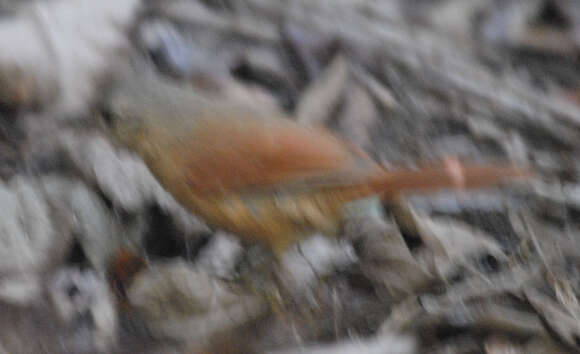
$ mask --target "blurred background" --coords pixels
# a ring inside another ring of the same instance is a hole
[[[580,1],[568,0],[33,0],[22,1],[0,0],[0,337],[0,353],[543,353],[572,353],[580,350],[580,183]],[[100,102],[110,95],[110,83],[128,72],[151,73],[220,102],[233,102],[266,112],[281,113],[305,125],[322,125],[354,144],[386,167],[415,169],[453,155],[470,162],[507,162],[535,171],[534,179],[483,191],[441,191],[386,201],[381,219],[356,219],[346,223],[343,240],[330,240],[319,233],[286,254],[281,266],[296,278],[292,296],[277,311],[261,294],[239,290],[240,278],[249,277],[253,283],[268,284],[272,281],[251,266],[256,250],[225,231],[210,228],[166,193],[140,157],[113,142],[103,128]]]

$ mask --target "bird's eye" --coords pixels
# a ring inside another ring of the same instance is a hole
[[[114,120],[114,114],[110,109],[106,108],[101,108],[100,110],[99,108],[100,115],[105,123],[109,126],[113,126]]]

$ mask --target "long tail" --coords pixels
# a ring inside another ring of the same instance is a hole
[[[456,159],[447,159],[442,165],[427,167],[416,170],[401,170],[387,171],[360,186],[350,190],[353,198],[362,196],[378,194],[385,198],[391,197],[395,195],[409,193],[426,192],[441,189],[470,189],[492,187],[500,184],[505,181],[517,178],[528,178],[534,175],[531,171],[512,165],[495,165],[463,164]]]

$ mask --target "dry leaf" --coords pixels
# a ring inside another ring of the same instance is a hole
[[[521,345],[511,341],[505,338],[497,336],[495,336],[486,340],[484,344],[485,352],[487,354],[525,354],[525,352]]]
[[[366,220],[361,232],[364,237],[358,249],[361,270],[366,276],[382,288],[386,289],[392,297],[399,298],[405,295],[413,294],[434,280],[434,277],[419,264],[411,253],[398,230],[377,218]]]
[[[296,111],[296,117],[299,122],[315,125],[322,125],[326,123],[341,98],[350,72],[348,60],[341,55],[337,55],[322,75],[318,79],[309,85],[300,99]]]
[[[172,1],[167,3],[160,2],[160,14],[176,22],[204,27],[219,32],[238,35],[242,37],[260,41],[276,42],[279,41],[279,34],[275,26],[269,22],[257,17],[225,15],[212,11],[201,3],[192,1]]]
[[[282,114],[280,107],[274,97],[266,90],[256,85],[245,85],[233,79],[224,79],[219,82],[221,89],[220,96],[223,96],[223,99],[232,102],[238,102],[243,105],[258,107],[265,112],[271,112],[272,115],[278,115]]]
[[[576,319],[565,312],[565,310],[547,296],[532,288],[528,288],[524,290],[526,298],[538,313],[546,322],[553,331],[564,341],[569,345],[577,349],[580,349],[580,322]]]
[[[127,293],[130,304],[140,314],[155,337],[170,338],[191,343],[202,345],[210,340],[213,335],[242,325],[264,314],[268,309],[260,298],[250,295],[234,293],[222,282],[203,271],[194,269],[190,264],[182,261],[173,261],[165,263],[153,265],[148,269],[139,273],[132,283]]]
[[[531,0],[533,1],[513,1],[501,3],[484,19],[481,31],[484,38],[493,42],[524,48],[539,50],[550,53],[567,55],[572,54],[577,50],[578,39],[574,31],[576,26],[568,26],[568,22],[577,22],[578,10],[576,6],[564,1]]]
[[[408,326],[412,325],[420,315],[424,314],[423,308],[418,300],[415,296],[411,296],[410,298],[395,305],[391,310],[391,312],[387,319],[383,323],[377,333],[389,333],[395,331],[400,331],[408,328]]]
[[[56,0],[47,2],[39,1],[31,3],[16,17],[0,22],[0,46],[5,49],[0,54],[0,98],[5,104],[25,106],[46,105],[49,111],[68,116],[79,114],[84,111],[96,92],[98,80],[108,69],[119,51],[129,46],[125,32],[131,24],[137,12],[139,0],[106,0],[102,1],[82,0]]]
[[[507,257],[495,240],[487,234],[468,225],[454,220],[450,218],[421,219],[420,233],[423,240],[429,249],[429,254],[423,253],[417,256],[428,263],[432,263],[433,269],[436,273],[445,278],[456,269],[460,267],[465,267],[473,269],[477,261],[484,257],[492,257],[499,264],[506,261]],[[432,252],[442,247],[445,253]],[[428,259],[433,256],[432,260]]]
[[[439,312],[444,309],[458,305],[473,299],[490,297],[507,292],[512,293],[516,293],[529,284],[538,279],[541,273],[542,267],[538,266],[525,267],[521,266],[516,266],[503,272],[485,277],[477,276],[472,277],[448,288],[444,294],[440,295],[425,295],[421,296],[421,302],[428,312]]]
[[[548,353],[553,354],[569,354],[571,351],[564,349],[559,345],[549,338],[532,338],[523,348],[523,352],[526,354],[544,354]]]
[[[381,107],[384,110],[388,112],[398,107],[399,105],[397,101],[394,97],[390,90],[385,86],[377,79],[370,74],[362,68],[355,67],[352,71],[354,78],[369,92]]]
[[[277,351],[270,351],[269,354],[297,354],[301,353],[318,354],[356,354],[360,353],[371,354],[412,354],[417,353],[415,339],[407,335],[392,333],[379,335],[377,338],[344,341],[332,344],[316,345],[293,349]]]
[[[577,296],[574,291],[574,290],[570,281],[565,279],[560,278],[556,278],[554,274],[550,273],[549,282],[552,287],[559,302],[574,319],[580,322],[580,307]]]
[[[415,252],[415,259],[433,274],[444,280],[454,273],[458,269],[464,267],[478,274],[476,264],[482,257],[491,257],[499,264],[506,261],[507,257],[495,240],[489,235],[466,224],[450,218],[430,218],[415,212],[405,199],[399,199],[394,206],[394,212],[398,223],[405,230],[420,237],[424,245]]]
[[[314,80],[319,77],[324,68],[324,64],[331,59],[335,52],[338,44],[334,33],[323,33],[316,30],[305,28],[303,25],[288,21],[281,26],[280,33],[283,45],[289,58],[297,66],[292,68],[301,83],[306,83]],[[287,18],[287,13],[282,16]]]
[[[459,303],[455,306],[449,307],[433,307],[430,302],[425,303],[425,308],[428,314],[424,319],[415,320],[414,325],[428,328],[439,325],[447,325],[461,327],[466,327],[488,331],[492,331],[520,336],[534,336],[538,337],[546,335],[540,319],[533,313],[521,311],[509,306],[496,303],[483,297],[481,300]]]
[[[369,132],[378,114],[374,103],[370,98],[366,91],[358,85],[353,85],[346,90],[345,108],[339,118],[339,130],[342,135],[357,146],[361,147],[365,147],[369,145]]]
[[[142,255],[138,255],[127,248],[122,248],[117,251],[109,265],[107,271],[107,276],[109,284],[118,299],[126,309],[128,305],[126,301],[126,289],[128,288],[138,272],[144,268],[146,264],[145,260]]]

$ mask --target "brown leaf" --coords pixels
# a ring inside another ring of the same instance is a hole
[[[126,291],[138,272],[142,270],[145,266],[145,260],[142,256],[135,253],[126,248],[124,248],[119,250],[110,263],[107,272],[107,277],[110,285],[122,306],[127,307],[128,305],[126,297]]]

